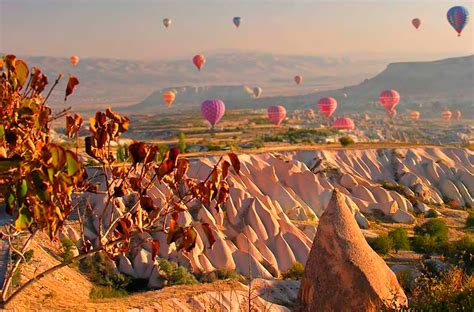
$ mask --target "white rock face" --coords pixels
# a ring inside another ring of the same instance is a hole
[[[463,149],[441,148],[415,148],[407,150],[325,150],[262,154],[238,155],[241,162],[241,173],[238,177],[232,170],[229,178],[230,197],[221,211],[213,206],[179,213],[178,224],[194,226],[198,234],[195,249],[189,253],[177,252],[173,243],[170,247],[166,242],[166,233],[153,233],[152,238],[160,241],[159,257],[172,260],[189,267],[196,272],[208,273],[218,269],[234,270],[245,275],[249,272],[249,260],[252,275],[270,278],[288,270],[296,260],[305,265],[319,221],[327,207],[334,189],[339,191],[360,228],[369,230],[370,226],[365,214],[381,213],[393,221],[407,224],[415,222],[412,213],[416,210],[427,214],[430,208],[425,203],[431,202],[442,204],[445,197],[459,201],[463,205],[472,205],[474,193],[474,152]],[[131,254],[129,259],[121,255],[117,261],[118,270],[133,277],[147,278],[159,274],[150,253],[150,242],[144,248]],[[218,157],[192,159],[188,177],[205,179]],[[163,185],[157,184],[150,188],[150,193],[157,205],[164,203],[169,190]],[[87,194],[96,215],[104,209],[105,196]],[[85,231],[86,238],[94,242],[99,225],[97,219],[92,219]],[[211,246],[200,223],[208,223],[217,241]],[[396,191],[384,189],[381,182],[388,182],[398,186]],[[405,196],[415,197],[419,202],[414,206]],[[113,213],[121,214],[125,206],[121,200],[119,209]],[[199,207],[199,203],[195,200],[192,207]],[[67,233],[73,237],[78,237],[73,233]]]

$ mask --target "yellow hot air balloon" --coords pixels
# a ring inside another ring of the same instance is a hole
[[[75,55],[70,57],[70,61],[71,65],[75,66],[77,65],[79,61],[79,57]]]
[[[175,93],[171,91],[167,91],[163,93],[163,99],[165,103],[166,103],[168,107],[171,107],[176,97]]]

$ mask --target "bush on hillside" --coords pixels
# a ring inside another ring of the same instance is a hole
[[[392,241],[388,236],[384,235],[381,235],[376,238],[370,241],[369,240],[369,245],[378,253],[382,255],[387,255],[392,249],[393,245]]]
[[[399,250],[409,250],[410,248],[410,243],[408,237],[408,235],[406,229],[400,228],[396,228],[398,229],[391,230],[388,234],[388,236],[391,240],[393,249],[398,253]]]
[[[466,227],[469,228],[474,228],[474,211],[470,211],[466,221]]]
[[[339,140],[340,144],[344,147],[346,147],[355,143],[353,139],[350,137],[347,136],[339,138]]]
[[[304,272],[304,265],[299,262],[294,262],[292,265],[292,267],[288,269],[284,274],[283,272],[283,278],[286,279],[300,280],[303,276]]]
[[[162,270],[166,277],[170,286],[175,285],[190,285],[197,284],[198,282],[195,276],[184,267],[178,265],[174,263],[164,259],[160,259],[159,262],[160,269]]]

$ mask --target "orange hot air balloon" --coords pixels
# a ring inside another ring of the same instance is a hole
[[[169,108],[170,107],[171,107],[176,97],[175,93],[171,91],[167,91],[163,93],[163,99]]]
[[[414,121],[417,121],[420,117],[421,116],[420,112],[416,111],[412,111],[410,114],[410,118]]]
[[[456,120],[460,120],[462,115],[461,113],[462,112],[458,110],[454,112],[454,117]]]
[[[303,77],[300,75],[296,75],[294,78],[294,80],[296,83],[298,85],[303,82]]]
[[[443,120],[448,121],[450,121],[452,116],[452,113],[449,111],[447,110],[442,112],[442,116]]]
[[[414,18],[412,21],[412,25],[417,29],[419,29],[419,28],[421,24],[421,20],[418,18]]]
[[[77,65],[79,61],[79,57],[75,55],[73,56],[71,56],[70,59],[70,63],[74,66],[76,66]]]
[[[201,70],[204,65],[206,61],[204,55],[200,54],[201,55],[195,55],[193,59],[193,61],[194,65],[199,69],[197,70]]]

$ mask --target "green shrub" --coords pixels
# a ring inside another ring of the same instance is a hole
[[[474,274],[474,241],[467,235],[459,240],[449,244],[447,250],[446,254],[445,254],[450,261],[461,268],[469,274]]]
[[[75,246],[75,244],[73,240],[66,238],[64,239],[62,239],[61,242],[63,249],[61,256],[64,262],[70,261],[74,256],[73,249]]]
[[[469,228],[474,228],[474,211],[470,211],[466,221],[466,227]]]
[[[474,276],[465,274],[463,271],[457,268],[454,268],[443,273],[439,276],[423,275],[417,279],[417,285],[410,295],[409,302],[409,309],[415,311],[474,311]]]
[[[388,236],[391,240],[393,249],[398,253],[399,250],[409,250],[410,248],[410,243],[408,237],[408,235],[406,229],[400,228],[396,228],[398,229],[391,230],[388,234]]]
[[[448,228],[444,220],[438,219],[433,219],[421,225],[414,228],[415,234],[419,236],[423,236],[427,235],[433,238],[436,242],[440,244],[447,243],[448,239]]]
[[[436,253],[437,252],[441,249],[442,249],[438,242],[436,241],[435,237],[433,237],[427,234],[423,235],[419,235],[415,236],[412,243],[413,249],[415,251],[419,253],[430,254]]]
[[[229,270],[223,269],[225,270],[217,270],[215,271],[217,279],[220,280],[240,279],[240,275],[234,270]]]
[[[92,282],[99,286],[109,287],[120,290],[126,290],[132,279],[131,277],[125,275],[120,273],[116,273],[115,269],[109,261],[106,254],[100,252],[85,258],[81,261],[78,268],[90,278]]]
[[[162,270],[166,277],[170,286],[175,285],[190,285],[197,284],[198,282],[195,276],[184,267],[178,265],[174,263],[164,259],[160,259],[159,262],[160,269]]]
[[[89,294],[89,298],[92,299],[116,298],[119,298],[127,296],[129,294],[123,289],[117,289],[112,287],[100,286],[94,286],[91,290]]]
[[[344,147],[346,147],[355,143],[353,139],[351,137],[346,136],[339,138],[339,140],[340,144]]]
[[[288,269],[284,274],[283,272],[283,278],[286,279],[300,280],[303,276],[304,272],[304,265],[298,262],[294,262],[292,265],[292,267]]]
[[[180,153],[185,153],[186,151],[186,137],[184,133],[182,131],[179,136],[179,145]]]
[[[434,209],[430,209],[426,214],[425,217],[428,218],[437,218],[438,216],[438,215]]]
[[[370,246],[378,253],[382,255],[386,255],[387,254],[392,250],[393,244],[392,240],[388,236],[384,235],[381,235],[374,239],[369,242]]]

